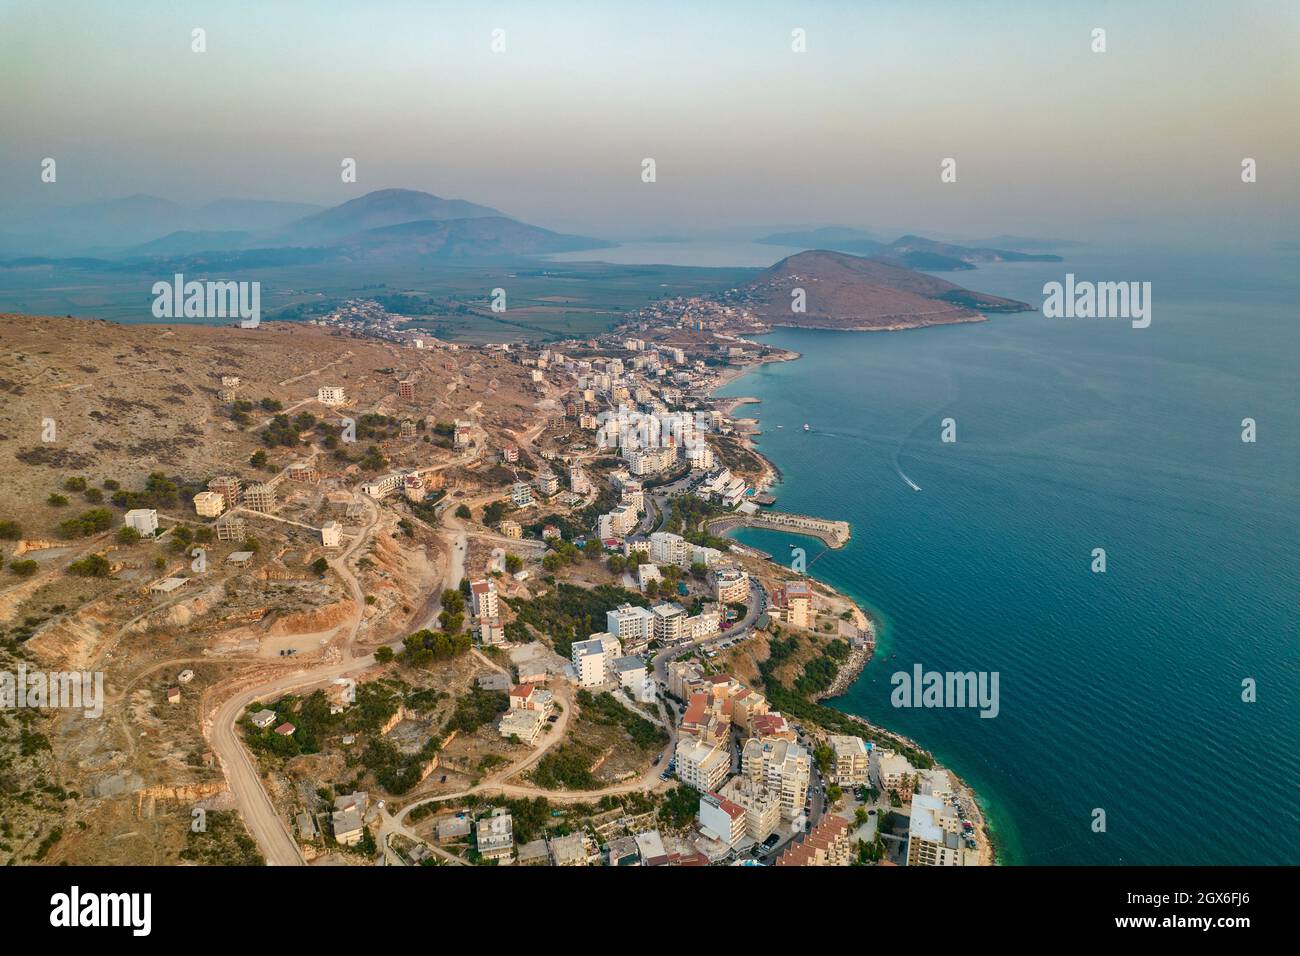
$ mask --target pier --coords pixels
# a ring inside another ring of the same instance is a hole
[[[708,521],[709,533],[718,535],[739,527],[749,527],[762,528],[815,537],[832,549],[842,548],[851,537],[850,523],[784,512],[765,511],[749,515],[730,515]]]

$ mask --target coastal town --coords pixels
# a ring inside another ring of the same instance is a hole
[[[182,474],[154,470],[136,492],[116,481],[93,484],[75,453],[54,460],[62,488],[99,505],[54,535],[20,533],[8,561],[7,608],[29,610],[42,594],[87,579],[103,590],[29,620],[25,650],[52,664],[108,668],[117,740],[100,740],[86,787],[110,815],[164,819],[197,808],[225,825],[217,846],[187,833],[179,853],[217,861],[407,865],[989,865],[995,854],[975,794],[917,743],[823,704],[850,687],[875,650],[877,624],[852,600],[809,574],[807,555],[846,547],[854,530],[836,517],[779,510],[779,472],[756,448],[757,420],[735,416],[754,401],[714,394],[759,363],[797,359],[746,337],[763,326],[725,297],[663,300],[598,338],[475,345],[439,340],[364,302],[304,324],[221,335],[240,346],[283,340],[288,358],[309,344],[313,368],[294,363],[272,382],[250,365],[219,359],[204,390],[204,420],[255,443],[247,459],[208,460],[209,446],[196,446]],[[791,556],[767,554],[727,536],[746,526],[792,535]],[[43,843],[40,814],[29,814],[25,843],[72,854],[88,833]],[[48,374],[62,389],[87,394],[70,376]]]

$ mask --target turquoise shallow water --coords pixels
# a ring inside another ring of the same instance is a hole
[[[886,623],[879,653],[839,706],[914,737],[974,784],[988,810],[1006,862],[1037,864],[1296,864],[1300,854],[1291,835],[1300,819],[1300,628],[1297,376],[1300,264],[1293,259],[1198,260],[1142,256],[1074,256],[1068,263],[987,266],[955,277],[971,288],[1041,304],[1043,283],[1073,272],[1081,279],[1152,281],[1154,310],[1151,328],[1133,330],[1125,320],[1046,319],[1039,313],[998,316],[985,323],[876,334],[776,330],[766,341],[804,354],[800,361],[768,365],[732,383],[721,393],[761,398],[743,412],[761,420],[760,448],[782,469],[778,508],[851,520],[855,535],[846,549],[817,557],[812,573],[877,608]],[[982,720],[974,710],[894,708],[889,675],[917,664],[931,671],[999,671],[1001,714]],[[815,558],[820,546],[776,533],[746,530],[739,539],[781,557],[796,540]],[[1090,572],[1091,552],[1101,546],[1107,553],[1107,573]],[[1258,443],[1241,442],[1241,419],[1258,421]],[[940,442],[941,419],[956,420],[957,443]],[[1257,681],[1258,701],[1241,701],[1244,678]],[[1091,831],[1095,807],[1106,811],[1106,833]]]

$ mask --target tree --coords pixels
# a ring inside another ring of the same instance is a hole
[[[56,493],[51,493],[47,499],[47,504],[53,507],[62,507],[67,505],[69,500],[66,496]]]
[[[324,575],[327,571],[329,567],[329,563],[327,559],[323,557],[318,557],[311,565],[312,569],[319,575]]]
[[[75,575],[85,577],[107,577],[111,572],[111,564],[104,556],[97,554],[92,554],[80,560],[73,562],[68,566],[68,572]]]
[[[455,516],[460,519],[469,520],[473,517],[468,506],[464,504],[460,504],[455,511]]]
[[[547,553],[543,558],[542,563],[544,569],[550,572],[552,572],[560,568],[564,563],[562,559],[558,553],[552,551]]]
[[[626,564],[624,557],[620,555],[616,554],[610,556],[607,562],[607,566],[610,571],[615,574],[621,574],[625,568]]]
[[[513,553],[507,553],[505,556],[505,567],[508,572],[512,574],[519,572],[523,567],[523,560],[517,555]]]
[[[116,539],[119,544],[126,545],[133,545],[141,540],[140,532],[136,528],[129,526],[124,526],[117,531]]]
[[[383,645],[376,649],[374,655],[377,662],[384,664],[391,662],[395,655],[393,649],[387,645]]]
[[[22,532],[21,528],[16,522],[9,520],[4,520],[0,522],[0,539],[13,540],[19,540],[22,536]]]
[[[259,449],[249,458],[249,463],[252,467],[261,468],[265,466],[268,460],[265,451]]]
[[[28,577],[35,573],[38,568],[36,560],[26,559],[11,561],[9,568],[12,573],[20,577]]]
[[[81,492],[85,491],[87,487],[87,483],[85,477],[75,476],[66,479],[63,486],[65,490],[72,492]]]

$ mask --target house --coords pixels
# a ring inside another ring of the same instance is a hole
[[[346,846],[355,846],[360,842],[364,834],[364,825],[361,812],[355,808],[334,811],[332,815],[332,821],[334,836],[337,843]]]
[[[517,852],[517,863],[522,866],[544,866],[549,864],[550,858],[547,842],[543,837],[527,843],[520,845]]]
[[[324,523],[321,528],[321,538],[323,547],[330,548],[336,548],[340,546],[341,542],[342,527],[339,522],[332,520]]]
[[[278,735],[283,736],[290,736],[296,731],[296,727],[291,723],[286,721],[275,728],[274,732]]]
[[[701,830],[707,837],[721,841],[729,847],[734,847],[745,835],[745,809],[730,800],[713,792],[700,794],[698,817]]]
[[[549,846],[551,861],[555,866],[585,866],[590,864],[593,855],[586,836],[583,832],[579,831],[565,836],[552,837],[549,841]]]
[[[521,742],[533,746],[546,724],[546,717],[541,711],[521,709],[507,711],[500,721],[498,729],[501,736],[508,739],[515,738]]]
[[[476,825],[477,850],[481,858],[488,860],[509,861],[512,856],[514,847],[512,817],[509,811],[503,808],[495,808],[490,815],[481,818]]]
[[[172,687],[167,690],[166,695],[167,702],[170,704],[175,704],[180,702],[181,698],[181,692],[179,687]]]
[[[264,709],[252,715],[250,722],[257,728],[263,730],[267,728],[277,720],[277,713],[268,709]]]

